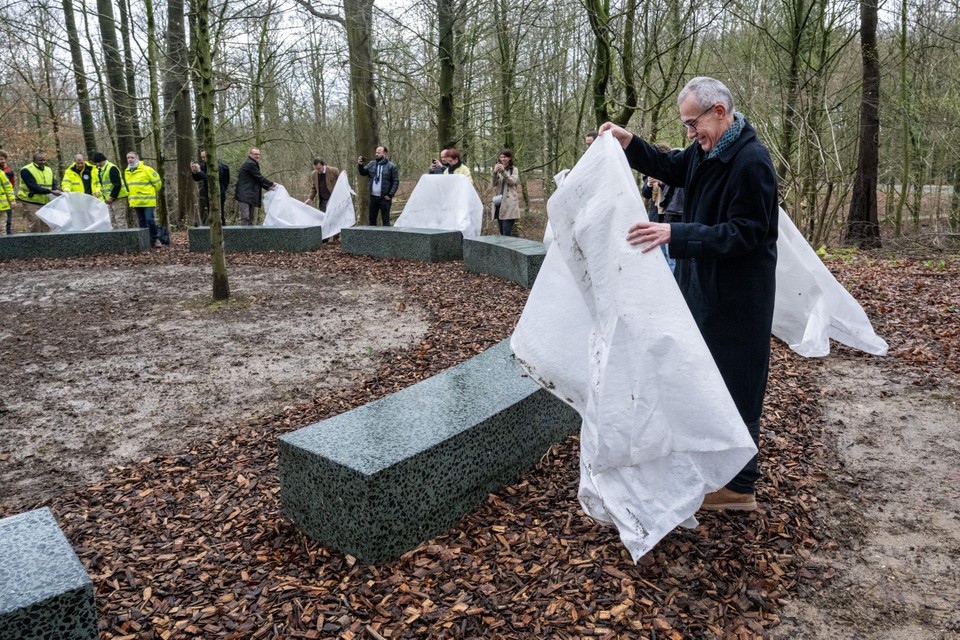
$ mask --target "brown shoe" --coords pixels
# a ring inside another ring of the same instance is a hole
[[[722,488],[714,492],[707,494],[704,499],[700,509],[706,511],[732,510],[741,511],[753,511],[757,509],[757,505],[754,493],[737,493],[726,488]]]

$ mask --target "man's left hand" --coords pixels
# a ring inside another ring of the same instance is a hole
[[[634,225],[628,230],[627,241],[633,245],[648,244],[642,248],[642,252],[648,252],[659,246],[670,242],[671,232],[671,225],[668,223],[656,223],[647,221],[643,221]]]

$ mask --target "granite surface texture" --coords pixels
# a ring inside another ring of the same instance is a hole
[[[389,561],[454,525],[459,518],[485,499],[489,493],[515,481],[519,474],[533,467],[549,447],[579,430],[580,419],[577,413],[524,376],[505,341],[470,360],[401,391],[345,413],[280,437],[279,447],[282,513],[309,536],[369,563]]]
[[[111,254],[136,253],[150,250],[149,229],[116,229],[118,230],[63,233],[26,233],[0,237],[0,260],[44,258],[64,258]]]
[[[488,274],[517,283],[528,289],[532,287],[545,257],[547,248],[542,242],[507,236],[498,235],[464,239],[463,246],[464,268],[469,271]]]
[[[294,252],[306,252],[320,249],[322,244],[322,226],[274,227],[252,226],[225,226],[223,230],[224,248],[227,253]],[[193,227],[188,232],[190,252],[211,252],[210,227]]]
[[[44,508],[0,519],[0,639],[36,640],[43,639],[72,640],[96,640],[98,636],[96,612],[92,582],[48,508]]]
[[[356,226],[341,230],[342,250],[347,253],[370,256],[382,259],[401,259],[416,260],[429,263],[461,260],[463,256],[463,237],[461,232],[444,230],[406,227]]]

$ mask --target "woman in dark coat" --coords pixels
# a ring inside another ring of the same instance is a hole
[[[721,83],[713,78],[694,78],[679,94],[681,120],[694,144],[681,151],[662,152],[641,139],[608,122],[599,132],[611,131],[624,148],[632,169],[657,177],[666,184],[684,188],[685,200],[681,222],[672,224],[643,221],[630,228],[627,240],[648,251],[668,242],[670,255],[677,260],[675,275],[681,291],[735,403],[755,442],[759,443],[759,425],[768,372],[776,274],[778,217],[777,182],[770,155],[742,114],[734,112],[732,93]],[[704,509],[755,510],[754,487],[758,475],[756,457],[726,487],[705,497]]]

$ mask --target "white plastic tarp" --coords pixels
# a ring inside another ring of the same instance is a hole
[[[53,233],[111,231],[112,227],[108,207],[104,202],[93,196],[78,192],[69,192],[56,197],[37,211],[36,215],[51,228]]]
[[[725,485],[757,451],[660,251],[644,252],[626,242],[626,230],[637,220],[646,219],[640,195],[619,143],[608,134],[595,141],[547,203],[554,238],[511,341],[512,350],[532,378],[574,407],[583,419],[581,434],[581,474],[579,499],[587,515],[614,524],[635,561],[678,525],[695,526],[694,516],[705,494]]]
[[[543,243],[548,249],[553,241],[553,233],[549,218],[545,227]],[[563,169],[555,175],[553,179],[557,188],[559,188],[570,171],[569,169]]]
[[[325,215],[320,210],[291,197],[283,186],[278,184],[275,189],[268,190],[264,195],[263,203],[265,212],[264,227],[288,227],[321,226]]]
[[[830,351],[830,337],[848,346],[876,355],[886,355],[888,346],[876,333],[861,306],[833,276],[813,250],[785,211],[781,209],[779,213],[778,261],[776,275],[776,298],[773,322],[773,334],[788,344],[792,350],[806,357],[827,356]]]
[[[354,193],[351,189],[346,171],[341,171],[326,207],[326,211],[323,218],[322,238],[326,239],[339,234],[342,229],[354,226],[356,222],[356,214],[352,197]]]
[[[483,212],[483,205],[470,178],[459,174],[449,175],[434,175],[428,174],[421,177],[395,224],[398,227],[438,229],[460,231],[465,238],[480,236]]]

